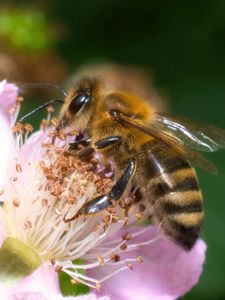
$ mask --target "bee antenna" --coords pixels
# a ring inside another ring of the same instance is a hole
[[[67,92],[60,86],[54,84],[44,83],[26,83],[21,86],[21,89],[38,88],[46,88],[53,89],[58,91],[65,97],[67,96]]]
[[[29,117],[34,114],[48,106],[52,104],[59,103],[64,103],[64,101],[63,100],[55,99],[53,100],[52,100],[43,104],[44,105],[41,105],[27,114],[22,117],[19,121],[20,122],[22,122]]]

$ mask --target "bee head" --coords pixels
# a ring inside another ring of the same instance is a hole
[[[99,95],[99,80],[91,78],[83,78],[71,89],[66,97],[60,113],[60,119],[63,124],[67,126],[72,126],[76,127],[79,131],[85,131],[91,118],[93,115]]]

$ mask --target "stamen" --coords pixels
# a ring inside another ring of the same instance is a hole
[[[123,267],[122,267],[116,270],[110,274],[106,276],[99,280],[100,284],[101,283],[109,279],[122,271],[125,270],[130,269],[126,266],[125,266]]]

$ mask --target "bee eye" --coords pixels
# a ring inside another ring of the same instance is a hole
[[[82,107],[88,103],[89,103],[90,99],[90,95],[86,93],[80,93],[78,94],[77,94],[71,102],[69,106],[69,109],[72,114],[76,114]]]

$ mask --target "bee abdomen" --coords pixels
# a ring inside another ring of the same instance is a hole
[[[163,196],[158,199],[156,205],[155,213],[157,217],[160,224],[162,230],[169,238],[173,240],[184,248],[188,250],[192,248],[200,233],[202,229],[203,217],[203,211],[202,196],[200,191],[196,189],[197,190],[179,191],[170,192]]]
[[[150,195],[145,198],[149,200],[149,213],[153,216],[153,220],[160,224],[161,229],[166,236],[189,251],[192,248],[200,233],[202,228],[203,218],[203,213],[202,196],[199,187],[195,171],[191,167],[185,156],[177,152],[171,147],[156,140],[152,140],[143,147],[146,154],[146,158],[145,170],[149,180],[147,191]]]
[[[184,249],[189,250],[192,248],[198,238],[202,228],[203,218],[203,212],[194,212],[192,213],[183,213],[179,215],[173,216],[167,216],[161,223],[161,227],[163,231],[170,239],[174,240],[177,244],[181,245]]]
[[[185,168],[180,167],[173,171],[163,173],[159,176],[155,177],[152,181],[153,198],[154,214],[156,220],[160,225],[162,230],[166,236],[173,240],[184,248],[190,250],[199,236],[202,229],[203,217],[203,208],[202,197],[195,172],[190,166],[188,167],[185,163]]]
[[[175,192],[195,191],[199,191],[199,187],[195,177],[194,176],[190,176],[190,177],[181,178],[184,180],[177,182],[172,183],[164,181],[166,182],[161,182],[155,185],[155,194],[158,196],[162,197],[167,195],[168,194]]]

